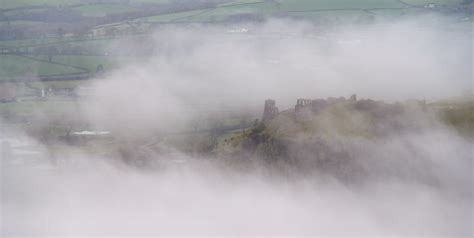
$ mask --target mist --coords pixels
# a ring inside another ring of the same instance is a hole
[[[2,168],[2,229],[5,235],[113,236],[164,235],[338,235],[350,236],[389,235],[468,236],[472,231],[472,143],[464,141],[452,134],[438,132],[421,136],[399,137],[386,142],[358,141],[353,149],[364,150],[364,156],[353,158],[364,165],[370,177],[357,184],[340,182],[330,170],[307,173],[286,172],[256,163],[243,170],[218,161],[193,158],[183,154],[167,155],[165,160],[179,159],[187,163],[173,164],[150,171],[138,170],[100,158],[83,155],[77,152],[60,168],[47,166],[45,161],[40,165],[29,167],[8,166]],[[356,168],[347,168],[347,174],[356,180],[361,171]],[[439,140],[450,141],[441,146],[437,145]]]
[[[71,146],[62,154],[53,154],[41,143],[17,130],[10,133],[23,140],[33,140],[46,151],[33,163],[20,166],[2,152],[1,234],[7,236],[206,236],[210,235],[295,236],[304,235],[327,236],[468,236],[473,234],[472,160],[473,140],[462,136],[429,111],[428,116],[414,113],[407,120],[429,125],[406,132],[390,131],[381,139],[369,139],[358,136],[344,137],[331,130],[332,125],[328,124],[331,150],[349,152],[352,160],[333,167],[305,168],[306,160],[312,161],[315,157],[313,151],[297,147],[289,148],[304,159],[298,162],[303,169],[284,163],[270,164],[266,161],[257,159],[234,162],[216,155],[195,155],[180,151],[153,154],[151,167],[144,169],[129,166],[119,161]],[[150,48],[151,58],[108,72],[88,86],[91,92],[79,108],[79,114],[93,126],[111,131],[124,138],[155,132],[160,136],[175,131],[185,131],[192,120],[205,114],[217,113],[228,110],[248,111],[260,117],[265,98],[273,98],[282,110],[294,107],[297,98],[320,98],[356,95],[363,98],[393,102],[414,99],[433,101],[472,93],[472,33],[451,31],[414,19],[365,25],[319,26],[304,21],[272,19],[264,23],[233,26],[194,25],[187,27],[168,26],[155,31],[150,42],[121,42],[109,47],[118,52],[130,52],[145,46]],[[244,33],[233,29],[248,29]]]
[[[297,98],[319,98],[348,96],[354,93],[364,98],[391,101],[404,101],[408,99],[417,99],[431,101],[472,94],[472,37],[470,33],[452,31],[426,24],[423,20],[356,26],[343,26],[328,28],[318,27],[305,22],[295,21],[271,20],[264,24],[220,27],[206,26],[182,27],[165,27],[156,31],[151,42],[135,44],[128,41],[112,47],[117,50],[127,52],[145,44],[154,51],[152,59],[112,72],[94,86],[94,96],[98,103],[94,108],[88,105],[85,111],[90,114],[94,121],[117,121],[121,127],[124,121],[131,121],[127,125],[153,126],[162,128],[194,116],[199,111],[243,108],[259,110],[265,98],[274,98],[282,108],[291,108]],[[248,33],[232,33],[234,29],[248,29]]]

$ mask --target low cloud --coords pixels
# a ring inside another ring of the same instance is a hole
[[[139,46],[149,48],[153,55],[149,61],[139,63],[111,73],[106,78],[95,85],[97,104],[92,114],[94,121],[98,118],[110,121],[117,120],[123,125],[124,120],[130,120],[130,125],[144,123],[146,128],[150,123],[167,126],[167,122],[185,119],[203,111],[234,108],[259,108],[266,98],[275,98],[282,109],[292,107],[296,98],[324,98],[330,96],[348,96],[355,93],[364,98],[393,101],[415,98],[431,101],[468,94],[472,84],[471,34],[464,32],[449,31],[442,27],[448,24],[440,19],[439,27],[425,24],[422,20],[347,27],[322,28],[303,22],[272,20],[262,25],[246,25],[247,33],[229,33],[230,26],[224,27],[199,26],[189,27],[166,27],[155,32],[153,39]],[[114,46],[119,51],[130,52],[139,47],[128,42]]]
[[[396,133],[381,140],[353,137],[343,138],[331,145],[335,150],[354,151],[351,163],[343,164],[335,174],[331,170],[300,173],[285,166],[269,165],[262,161],[230,162],[218,157],[197,158],[179,151],[155,155],[156,164],[153,168],[141,170],[75,148],[54,156],[55,166],[51,165],[52,157],[47,152],[32,165],[17,165],[14,157],[3,158],[2,171],[2,235],[72,235],[87,236],[190,235],[344,235],[348,236],[415,235],[467,236],[472,234],[472,142],[439,123],[432,128],[401,135]],[[291,108],[297,98],[324,98],[330,96],[348,96],[355,92],[361,97],[390,101],[405,100],[411,98],[433,100],[461,95],[472,84],[471,35],[461,32],[448,32],[440,27],[423,25],[421,21],[409,21],[360,26],[322,28],[303,22],[271,20],[262,25],[244,25],[248,32],[229,32],[229,27],[196,26],[185,28],[168,27],[156,31],[149,45],[154,53],[150,60],[111,72],[92,84],[90,96],[79,111],[89,122],[115,132],[134,133],[178,130],[195,117],[213,112],[244,109],[259,113],[265,98],[275,98],[281,109]],[[126,53],[139,46],[126,44],[118,45]],[[363,182],[356,183],[358,173],[366,173]],[[308,151],[301,151],[309,160],[316,157]],[[348,177],[349,182],[341,180],[340,173]]]

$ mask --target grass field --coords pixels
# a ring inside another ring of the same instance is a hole
[[[32,8],[34,9],[5,9],[9,11],[7,11],[3,12],[3,16],[8,17],[16,16],[16,15],[20,14],[35,13],[39,13],[45,10],[41,8],[39,9]]]
[[[95,73],[98,65],[102,65],[106,71],[116,68],[121,65],[133,62],[139,62],[145,59],[130,56],[125,57],[117,56],[107,56],[108,52],[114,51],[113,47],[123,39],[119,37],[113,38],[85,38],[65,37],[63,38],[45,38],[10,41],[0,41],[0,46],[10,47],[14,47],[22,52],[31,52],[25,57],[13,54],[7,55],[2,55],[0,59],[0,80],[13,80],[26,77],[54,75],[61,74],[88,73]],[[54,47],[58,53],[52,55],[50,63],[49,56],[44,53],[36,54],[34,51],[40,47]],[[64,55],[59,53],[67,49],[71,49],[75,47],[85,48],[84,55]],[[140,35],[136,36],[127,36],[125,40],[132,41],[139,40]]]
[[[91,83],[91,80],[64,80],[62,81],[54,81],[38,82],[34,82],[30,83],[30,86],[36,88],[40,89],[43,88],[75,88],[79,86],[83,86],[88,84]]]
[[[47,6],[52,7],[67,6],[87,3],[87,1],[81,0],[2,0],[0,5],[0,9],[8,9],[29,6]],[[161,4],[170,3],[172,0],[133,0],[133,3],[138,4]],[[119,4],[112,4],[116,6]],[[95,1],[98,2],[100,1]]]
[[[131,12],[138,11],[139,9],[129,6],[125,5],[113,4],[96,4],[92,5],[86,5],[78,7],[72,9],[77,11],[82,15],[88,17],[101,17],[105,16],[109,14],[114,14],[118,13]]]
[[[276,5],[270,2],[256,2],[258,3],[253,3],[237,5],[228,5],[216,8],[205,12],[201,14],[199,14],[186,18],[187,21],[196,22],[194,21],[201,22],[216,21],[220,21],[228,17],[233,15],[250,14],[254,14],[264,16],[279,12]]]
[[[29,6],[64,6],[83,3],[83,1],[81,0],[2,0],[0,7],[2,9],[6,9],[22,7]]]
[[[0,103],[0,115],[4,116],[7,115],[11,115],[20,116],[29,120],[37,120],[43,118],[47,115],[51,117],[59,117],[65,114],[70,115],[74,115],[77,111],[79,106],[78,102],[72,101],[67,101],[45,100],[46,101],[38,100],[33,101],[26,101],[10,103]]]
[[[113,63],[114,60],[110,57],[104,56],[97,56],[65,55],[58,55],[53,57],[53,62],[58,62],[64,64],[70,65],[86,69],[90,72],[94,72],[99,64],[103,65],[104,69],[110,69],[116,67],[116,64]],[[49,56],[43,55],[34,57],[43,60],[47,60]]]
[[[84,71],[82,71],[73,67],[69,67],[46,62],[37,61],[19,56],[7,55],[2,55],[0,59],[0,80],[8,80],[23,77],[42,75],[68,74],[75,73],[80,73]]]
[[[139,62],[145,60],[144,58],[128,57],[93,56],[79,55],[56,55],[52,57],[52,62],[50,63],[44,61],[48,61],[48,55],[43,55],[31,56],[31,58],[27,58],[13,55],[6,55],[1,57],[0,62],[0,80],[9,80],[16,79],[28,76],[43,76],[59,74],[82,73],[95,73],[98,65],[102,65],[105,71],[109,71],[117,68],[122,65],[126,65],[135,62]],[[33,59],[37,59],[42,61],[37,61]],[[79,68],[83,68],[85,70],[77,69]],[[58,63],[63,65],[54,64]]]
[[[402,0],[403,2],[408,4],[420,6],[424,6],[431,3],[442,5],[447,5],[460,4],[464,2],[464,0]]]
[[[348,10],[353,9],[363,9],[386,8],[402,8],[407,7],[396,0],[357,0],[359,1],[351,0],[278,0],[283,11],[319,11],[323,10],[346,9]]]
[[[242,0],[223,4],[222,4],[215,8],[187,11],[177,13],[169,14],[163,14],[149,17],[139,18],[134,21],[139,22],[161,22],[165,23],[176,22],[200,22],[219,21],[224,19],[229,16],[243,14],[257,14],[266,15],[278,12],[277,11],[277,5],[270,2],[266,2],[258,0]]]
[[[406,6],[396,0],[363,0],[359,1],[347,0],[279,0],[278,3],[253,0],[243,0],[221,5],[221,6],[213,9],[194,11],[150,17],[146,20],[161,22],[199,22],[220,21],[232,15],[251,14],[266,16],[281,12],[281,11],[290,12],[289,15],[309,19],[315,19],[323,17],[346,18],[355,18],[368,15],[360,10],[369,9],[388,9],[399,10],[395,12],[388,12],[392,15],[401,15],[403,10]],[[321,11],[321,13],[292,13],[295,12],[310,12],[312,11],[316,12]],[[378,13],[383,15],[383,12]]]
[[[362,14],[355,10],[376,9],[402,9],[407,8],[407,6],[396,0],[361,0],[357,1],[351,0],[280,0],[273,2],[254,0],[241,0],[223,4],[216,8],[201,10],[189,11],[177,13],[160,15],[137,19],[152,22],[199,22],[220,21],[232,15],[251,14],[266,16],[278,13],[282,11],[291,13],[289,15],[312,19],[317,18],[322,16],[327,17],[333,16],[338,17],[351,17]],[[305,14],[294,14],[290,12],[300,12],[301,11],[329,11],[325,13]],[[400,11],[396,12],[389,12],[392,14],[402,13]]]
[[[173,2],[173,0],[133,0],[134,3],[145,4],[165,4]]]
[[[12,28],[19,27],[37,26],[42,23],[37,22],[35,21],[17,20],[16,21],[2,22],[0,22],[0,24],[5,25],[3,26],[7,25]]]
[[[238,5],[241,4],[258,3],[266,2],[263,0],[234,0],[234,1],[226,3],[221,4],[218,6]]]
[[[65,40],[64,38],[54,37],[45,37],[43,38],[28,39],[8,40],[0,40],[0,46],[10,47],[25,46],[30,45],[45,44],[63,41]]]
[[[321,20],[323,21],[329,19],[333,22],[358,22],[370,17],[373,17],[375,14],[360,10],[333,10],[329,11],[315,11],[293,12],[289,13],[290,16],[304,19],[317,20]]]
[[[193,16],[201,14],[206,12],[210,10],[205,9],[207,10],[200,10],[186,11],[177,13],[167,14],[158,15],[149,17],[139,18],[134,21],[139,22],[143,22],[141,21],[148,22],[171,22],[179,20],[185,20],[190,17]]]
[[[259,17],[276,16],[280,15],[324,22],[346,22],[369,23],[375,19],[397,18],[421,11],[423,6],[429,3],[444,5],[462,4],[464,0],[275,0],[271,1],[263,0],[232,0],[207,9],[188,10],[180,12],[163,14],[122,21],[98,23],[90,28],[86,36],[75,36],[71,33],[61,37],[56,34],[46,35],[32,39],[0,40],[0,48],[5,47],[10,51],[17,50],[28,53],[30,57],[35,57],[41,61],[13,55],[2,55],[0,62],[0,80],[22,77],[29,75],[42,75],[63,74],[83,72],[94,72],[100,63],[106,70],[111,69],[135,60],[130,58],[124,57],[114,59],[106,56],[116,52],[113,51],[123,37],[132,42],[141,42],[141,36],[155,23],[183,23],[206,22],[219,22],[233,18],[237,20],[246,15]],[[71,8],[84,17],[100,18],[109,14],[137,11],[147,8],[148,4],[165,4],[176,3],[176,0],[135,0],[117,4],[112,1],[92,2],[81,0],[1,0],[0,9],[37,6],[56,8]],[[0,21],[0,26],[4,29],[24,28],[59,27],[59,23],[24,20],[14,20],[10,21]],[[28,8],[0,13],[7,17],[46,10],[42,9]],[[38,48],[53,46],[60,54],[52,56],[52,62],[44,62],[50,60]],[[462,30],[472,28],[472,20],[466,21],[453,22],[453,27]],[[60,55],[63,54],[76,54],[66,52],[74,47],[81,48],[81,55]],[[109,34],[113,30],[118,34]],[[474,6],[473,2],[468,6]]]

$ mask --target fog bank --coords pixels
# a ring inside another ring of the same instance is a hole
[[[159,154],[149,159],[158,161],[156,167],[140,169],[84,151],[79,147],[67,148],[68,153],[51,155],[49,150],[29,161],[12,155],[2,157],[1,194],[1,234],[7,236],[98,236],[183,235],[194,236],[217,235],[290,236],[305,235],[382,236],[468,236],[473,234],[472,159],[473,143],[444,125],[440,124],[427,130],[414,130],[402,135],[393,132],[384,140],[362,138],[354,135],[342,139],[333,149],[355,151],[352,158],[359,167],[340,167],[350,182],[344,182],[330,170],[300,173],[287,165],[269,164],[258,160],[237,162],[214,156],[191,156],[181,151]],[[292,108],[297,98],[318,98],[346,96],[356,93],[359,97],[391,101],[403,101],[410,98],[433,100],[458,96],[472,90],[472,39],[470,33],[448,32],[441,28],[424,26],[420,21],[406,21],[379,25],[349,26],[325,29],[303,22],[271,20],[262,25],[246,25],[248,33],[234,33],[230,27],[195,26],[186,28],[166,27],[155,32],[151,42],[143,43],[153,54],[151,59],[110,72],[92,83],[91,90],[79,114],[92,124],[122,135],[156,131],[176,131],[200,115],[224,111],[247,110],[260,113],[265,99],[275,98],[280,109]],[[115,47],[126,52],[140,46],[124,43]],[[365,179],[355,182],[360,172]],[[309,153],[308,160],[317,156]]]
[[[162,127],[210,110],[231,110],[235,108],[260,108],[266,98],[274,98],[281,109],[292,108],[297,98],[319,98],[349,96],[355,93],[361,97],[378,100],[401,101],[413,98],[430,101],[472,94],[472,34],[468,32],[447,31],[443,26],[447,23],[440,19],[439,27],[425,24],[423,20],[403,21],[389,23],[358,26],[343,26],[331,28],[318,27],[305,22],[273,20],[261,25],[245,25],[247,32],[235,33],[232,26],[220,27],[204,26],[182,27],[165,27],[156,31],[152,40],[138,43],[124,42],[113,47],[118,52],[129,52],[141,47],[152,53],[151,59],[111,73],[94,86],[97,106],[86,110],[91,116],[93,121],[115,121],[132,125],[139,123],[144,126]]]

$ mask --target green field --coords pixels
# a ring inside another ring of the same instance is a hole
[[[46,37],[44,38],[25,39],[11,40],[1,40],[0,42],[0,46],[11,47],[25,46],[30,45],[45,44],[63,41],[65,40],[63,38],[55,37]]]
[[[64,80],[62,81],[53,81],[39,82],[35,82],[29,83],[30,86],[36,88],[40,89],[43,88],[75,88],[79,86],[83,86],[88,84],[92,82],[89,80]]]
[[[442,5],[447,5],[460,4],[464,2],[464,0],[402,0],[404,3],[421,6],[424,6],[431,3]]]
[[[8,80],[21,79],[22,77],[33,76],[43,76],[60,74],[83,73],[95,73],[98,66],[101,65],[106,72],[117,68],[121,65],[126,65],[135,62],[146,60],[145,58],[127,57],[92,56],[80,55],[56,55],[52,57],[52,61],[48,63],[48,56],[44,55],[32,56],[28,58],[12,55],[1,56],[0,63],[0,80]],[[33,59],[35,59],[41,60],[39,61]]]
[[[305,19],[325,21],[330,18],[332,22],[358,22],[362,21],[367,18],[373,17],[374,15],[373,13],[369,13],[365,11],[357,10],[333,10],[329,11],[317,11],[293,12],[289,13],[290,16]]]
[[[24,56],[12,54],[2,55],[0,59],[0,80],[13,80],[27,77],[63,74],[86,73],[95,73],[99,65],[102,65],[103,69],[107,71],[116,68],[120,65],[136,62],[140,62],[147,57],[140,57],[128,56],[124,57],[120,56],[107,56],[109,52],[114,52],[113,45],[119,44],[123,39],[119,37],[113,38],[86,38],[66,37],[64,38],[48,38],[17,40],[0,41],[0,46],[7,47],[14,47],[9,49],[18,50],[28,54]],[[140,41],[140,35],[126,37],[126,41]],[[56,53],[50,56],[44,52],[48,47],[53,47]],[[67,51],[75,48],[80,49],[79,53],[68,54]],[[43,51],[39,52],[38,52],[42,47]]]
[[[283,11],[312,11],[331,10],[344,9],[348,10],[353,9],[366,9],[389,8],[402,8],[406,7],[405,5],[396,0],[360,0],[356,1],[352,0],[278,0]]]
[[[258,3],[266,2],[263,0],[234,0],[234,1],[226,3],[221,4],[218,6],[222,6],[235,5],[241,4]]]
[[[173,0],[133,0],[134,3],[147,4],[167,4],[173,2]]]
[[[194,21],[200,22],[219,21],[223,20],[228,17],[235,15],[249,14],[253,14],[263,16],[267,16],[274,13],[278,13],[278,9],[275,4],[268,2],[258,2],[256,3],[245,4],[239,5],[229,5],[221,7],[216,8],[205,12],[201,14],[199,14],[186,18],[187,21],[196,22]]]
[[[83,1],[81,0],[2,0],[0,7],[2,9],[6,9],[22,7],[29,6],[64,6],[83,3]]]
[[[71,10],[89,21],[77,28],[83,32],[77,34],[72,30],[65,34],[57,33],[63,22],[54,22],[34,21],[29,18],[22,20],[0,20],[0,32],[8,32],[14,30],[44,28],[50,29],[52,33],[42,35],[29,39],[18,37],[14,40],[5,40],[11,38],[1,37],[0,46],[9,54],[1,56],[0,63],[0,80],[24,77],[30,75],[48,75],[87,72],[95,73],[98,65],[102,65],[106,71],[135,60],[135,56],[114,58],[106,56],[113,54],[122,39],[133,42],[142,42],[141,37],[149,32],[151,28],[160,23],[173,24],[173,23],[220,22],[250,18],[257,19],[282,16],[326,23],[350,23],[367,24],[379,19],[391,19],[413,15],[425,11],[423,6],[429,3],[444,5],[457,5],[472,9],[473,3],[462,5],[463,0],[275,0],[271,1],[263,0],[230,0],[204,9],[207,5],[200,6],[194,9],[184,8],[176,13],[176,9],[181,9],[178,0],[140,0],[117,2],[107,1],[59,0],[1,0],[0,9],[8,9],[20,7],[26,8],[0,12],[0,17],[8,18],[54,10]],[[105,21],[95,20],[112,14],[141,11],[153,7],[160,9],[160,4],[170,4],[166,7],[172,6],[177,3],[171,11],[156,15],[144,14],[144,16],[136,15],[118,20]],[[453,29],[461,30],[472,29],[472,21],[470,15],[466,15],[457,19],[469,19],[454,21],[452,25]],[[49,59],[47,47],[54,48],[51,52],[57,52]],[[19,53],[26,54],[29,58],[14,55]],[[87,25],[87,30],[79,28]],[[75,49],[80,53],[71,53]],[[27,8],[36,6],[41,8]]]
[[[97,56],[65,55],[58,55],[53,57],[53,62],[58,62],[69,65],[86,69],[90,72],[94,72],[99,64],[102,64],[105,69],[110,69],[116,67],[116,64],[112,63],[113,59],[111,57],[103,56]],[[43,55],[41,56],[37,56],[33,57],[43,60],[47,60],[48,56]]]
[[[142,18],[137,19],[136,21],[161,22],[199,22],[220,21],[232,16],[246,14],[251,14],[263,16],[268,16],[282,12],[290,12],[290,16],[296,16],[311,19],[317,18],[322,16],[327,17],[333,16],[338,17],[346,16],[350,17],[362,14],[356,10],[375,9],[401,9],[398,11],[389,13],[401,13],[402,10],[408,6],[396,0],[362,0],[358,1],[350,0],[279,0],[276,2],[253,0],[242,0],[220,5],[218,8],[188,11],[170,14],[165,14]],[[327,11],[326,13],[304,14],[294,14],[291,12],[305,12],[308,11]]]
[[[2,22],[0,22],[0,24],[5,26],[7,25],[12,28],[17,27],[22,27],[37,26],[42,23],[35,21],[17,20],[16,21]]]
[[[220,5],[216,8],[159,15],[137,19],[137,21],[160,22],[198,22],[221,21],[231,16],[246,14],[252,14],[262,16],[270,16],[282,12],[289,12],[289,15],[299,17],[310,19],[316,19],[322,17],[333,17],[337,18],[341,17],[352,18],[362,15],[366,15],[365,13],[361,13],[360,10],[372,9],[379,10],[387,9],[395,11],[387,12],[390,15],[401,15],[408,6],[396,0],[361,0],[357,1],[351,0],[279,0],[276,2],[253,0],[242,0]],[[313,12],[321,11],[323,13],[316,13],[298,14],[293,12]],[[381,15],[385,12],[381,11],[377,14]]]
[[[45,10],[42,8],[38,9],[32,8],[28,8],[30,9],[5,9],[9,11],[7,11],[3,12],[3,16],[10,17],[20,14],[31,13],[39,13]]]
[[[74,102],[64,101],[28,101],[24,102],[20,102],[12,104],[0,104],[0,111],[4,112],[7,111],[14,111],[26,115],[31,115],[38,112],[58,112],[63,111],[71,107],[72,104],[78,104]]]
[[[78,11],[81,15],[89,17],[101,17],[105,16],[109,14],[114,14],[118,13],[131,12],[138,11],[139,9],[129,6],[125,5],[113,4],[96,4],[92,5],[86,5],[78,7],[72,9]]]
[[[0,9],[8,9],[29,6],[41,6],[56,7],[60,7],[87,3],[88,1],[80,0],[2,0],[0,5]],[[173,0],[133,0],[133,3],[138,4],[162,4],[169,3]],[[99,1],[90,1],[91,2],[101,2]],[[119,4],[112,4],[116,6]]]
[[[200,10],[186,11],[177,13],[158,15],[149,17],[139,18],[134,21],[138,22],[171,22],[179,20],[185,20],[190,17],[197,15],[199,15],[208,11],[210,11],[206,9],[204,10]]]
[[[216,8],[187,11],[169,14],[163,14],[149,17],[139,18],[134,21],[139,22],[161,22],[165,23],[176,22],[200,22],[219,21],[233,15],[248,14],[266,15],[273,14],[278,12],[277,5],[273,3],[260,1],[256,0],[241,0],[243,1],[238,1],[220,5]]]
[[[31,59],[19,56],[7,55],[3,55],[0,59],[0,80],[8,80],[16,78],[40,75],[50,75],[63,74],[80,73],[84,71],[77,69],[73,67],[64,66],[46,62],[38,61]]]

